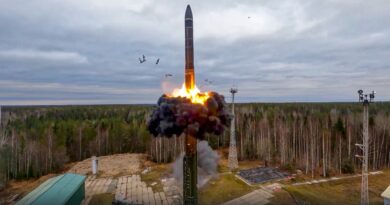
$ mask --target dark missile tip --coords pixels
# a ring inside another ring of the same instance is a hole
[[[192,13],[190,5],[187,5],[187,6],[186,10],[185,15],[186,20],[187,18],[191,18],[192,20]]]

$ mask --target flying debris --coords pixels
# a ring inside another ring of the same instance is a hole
[[[158,58],[155,64],[157,65],[159,63],[160,59],[161,58]]]
[[[142,58],[143,59],[139,58],[139,61],[141,64],[145,62],[146,60],[145,56],[143,55],[142,54]]]
[[[174,75],[170,74],[165,74],[165,78],[172,77]]]
[[[214,83],[210,80],[208,79],[203,80],[206,82],[204,83],[210,84]]]
[[[199,87],[202,88],[209,85],[212,85],[213,81],[212,81],[208,79],[204,79],[204,83]]]

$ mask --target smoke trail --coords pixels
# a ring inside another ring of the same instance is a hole
[[[212,178],[216,177],[217,175],[217,169],[219,158],[220,158],[218,154],[209,146],[207,141],[201,141],[197,143],[198,155],[197,159],[198,163],[198,187],[202,187],[204,185]]]
[[[218,162],[220,158],[218,154],[209,146],[207,141],[198,141],[197,147],[198,151],[197,153],[198,155],[197,159],[198,165],[198,185],[197,183],[198,188],[202,187],[211,179],[217,177],[217,170]],[[176,160],[173,164],[173,175],[175,179],[179,182],[180,186],[182,186],[183,180],[183,161],[184,153],[182,153]]]

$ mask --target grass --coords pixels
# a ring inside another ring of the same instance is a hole
[[[144,174],[141,174],[141,180],[147,184],[148,186],[152,187],[153,192],[162,192],[163,190],[163,186],[161,182],[161,178],[166,174],[169,173],[170,169],[169,165],[163,164],[158,165],[152,166],[152,170]],[[152,185],[153,183],[157,183],[153,186]]]
[[[114,200],[114,194],[110,193],[102,193],[104,194],[99,194],[92,196],[91,200],[88,205],[111,205],[113,200]]]
[[[252,161],[248,160],[246,161],[239,161],[239,168],[232,170],[235,173],[241,170],[244,170],[257,167],[260,165],[260,161],[258,160],[254,160]],[[226,159],[221,159],[218,165],[218,172],[221,173],[231,172],[231,171],[228,166],[228,160]]]
[[[205,205],[209,205],[220,204],[227,201],[231,200],[244,195],[250,192],[254,189],[235,177],[233,174],[223,174],[225,175],[220,175],[218,179],[212,180],[204,187],[199,190],[199,204]]]
[[[230,172],[229,168],[224,164],[219,164],[217,168],[218,173],[221,173]]]
[[[259,160],[248,160],[246,161],[239,161],[239,169],[242,170],[254,168],[259,167],[261,165],[261,161]]]
[[[269,205],[291,205],[296,204],[294,200],[290,194],[290,193],[284,190],[280,190],[280,191],[272,193],[275,196],[269,199],[270,200]]]
[[[359,177],[344,179],[323,183],[309,185],[293,186],[286,186],[284,189],[290,193],[297,201],[302,203],[305,202],[311,204],[320,204],[318,205],[327,204],[359,204],[360,200],[360,196],[361,178]],[[383,200],[380,195],[390,184],[390,170],[385,170],[383,174],[377,175],[369,175],[369,188],[370,204],[383,204]],[[275,198],[276,202],[278,200],[276,196]]]

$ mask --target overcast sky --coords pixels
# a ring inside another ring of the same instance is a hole
[[[47,104],[82,104],[155,103],[162,92],[170,92],[172,88],[181,86],[184,74],[184,14],[187,3],[191,4],[194,17],[195,69],[197,85],[203,90],[212,90],[225,94],[230,101],[228,89],[233,86],[238,87],[237,101],[245,102],[357,101],[357,89],[377,90],[377,100],[390,100],[390,0],[311,0],[252,0],[242,1],[222,0],[218,1],[200,0],[187,1],[181,0],[35,0],[0,0],[0,105]],[[148,60],[141,65],[137,59],[144,54]],[[160,58],[160,63],[155,65],[156,58]],[[167,73],[174,75],[166,78]]]

